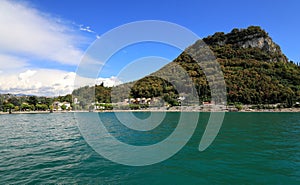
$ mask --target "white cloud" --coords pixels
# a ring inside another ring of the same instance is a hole
[[[37,62],[46,62],[41,66],[49,66],[48,63],[55,62],[61,64],[75,66],[79,64],[83,54],[82,46],[87,46],[91,40],[84,37],[81,31],[96,34],[89,26],[80,25],[78,31],[78,25],[41,12],[33,8],[29,5],[19,1],[13,1],[1,0],[0,5],[0,93],[13,93],[32,94],[46,96],[51,96],[64,95],[72,92],[74,88],[74,82],[76,75],[74,72],[68,72],[57,69],[39,69],[36,65]],[[92,85],[103,82],[105,86],[112,86],[122,83],[116,77],[93,79],[79,77],[84,83],[80,85]],[[90,68],[85,70],[94,70],[103,64],[95,59],[86,56],[87,63]]]
[[[122,80],[121,82],[117,77],[113,76],[109,78],[100,78],[96,79],[96,84],[101,84],[103,81],[104,85],[104,86],[111,87],[116,86],[122,84]]]
[[[32,8],[27,5],[19,3],[20,2],[2,0],[0,3],[0,23],[1,27],[0,32],[0,53],[5,53],[8,55],[22,55],[28,57],[32,57],[40,59],[58,62],[64,64],[74,65],[78,64],[83,53],[81,49],[78,46],[84,42],[84,38],[79,35],[70,25],[60,19],[51,17]]]
[[[71,92],[73,89],[73,85],[74,79],[70,78],[64,78],[68,75],[72,75],[72,73],[67,73],[63,71],[46,69],[38,69],[36,70],[27,70],[19,73],[11,74],[1,73],[0,76],[1,79],[0,84],[0,90],[5,93],[11,93],[18,94],[16,93],[29,94],[42,95],[51,96],[64,95]]]
[[[35,75],[37,71],[29,70],[28,70],[24,72],[19,74],[18,79],[22,81],[22,80],[26,80]]]
[[[5,93],[11,93],[16,94],[20,93],[25,94],[31,94],[43,96],[53,96],[64,95],[68,94],[72,92],[74,88],[74,84],[76,73],[72,72],[68,72],[59,70],[45,69],[37,69],[35,70],[28,70],[13,74],[0,73],[0,92]],[[123,83],[115,77],[105,78],[91,79],[79,77],[77,76],[76,80],[82,82],[80,86],[88,85],[101,84],[103,81],[105,86],[113,86]]]
[[[80,28],[78,28],[82,31],[85,31],[90,33],[94,33],[96,32],[92,30],[89,26],[79,25]]]
[[[29,65],[27,60],[26,59],[14,56],[7,55],[3,54],[0,53],[0,69],[1,71],[14,70],[18,69],[23,68]]]

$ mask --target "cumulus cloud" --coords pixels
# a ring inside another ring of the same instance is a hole
[[[74,82],[76,78],[76,73],[50,69],[38,69],[34,70],[29,70],[23,71],[19,73],[9,75],[4,73],[0,73],[0,93],[7,93],[20,94],[18,93],[27,94],[32,94],[42,96],[52,96],[65,95],[71,93],[74,89]],[[103,82],[105,86],[114,86],[122,83],[117,77],[104,78],[90,79],[77,76],[77,80],[80,79],[80,82],[86,82],[79,85],[81,86],[99,84]]]
[[[70,65],[74,65],[78,64],[83,52],[79,47],[79,45],[85,42],[83,37],[82,37],[69,25],[62,20],[38,11],[37,10],[19,2],[2,0],[0,3],[0,24],[2,25],[0,31],[0,53],[13,56],[14,55],[29,57],[52,61]]]
[[[26,70],[28,71],[19,74],[18,78],[20,81],[29,79],[31,77],[35,75],[37,71],[30,70]]]
[[[46,69],[40,69],[36,70],[28,70],[21,72],[17,74],[12,74],[8,75],[4,73],[0,74],[1,82],[0,80],[0,85],[2,93],[8,93],[19,94],[17,93],[28,94],[40,95],[51,96],[64,95],[71,92],[73,90],[72,85],[74,81],[71,81],[74,79],[64,79],[68,75],[72,75],[72,73],[67,73],[63,71]]]

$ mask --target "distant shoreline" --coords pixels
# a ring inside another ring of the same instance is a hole
[[[97,113],[114,112],[247,112],[245,113],[250,112],[300,112],[300,108],[283,108],[281,109],[252,109],[236,111],[236,110],[231,111],[229,110],[221,110],[215,111],[208,109],[197,110],[193,109],[181,109],[183,110],[177,109],[168,109],[170,110],[164,109],[152,109],[132,110],[100,110],[92,111]],[[50,111],[15,111],[17,112],[12,112],[11,115],[16,114],[52,114]],[[88,112],[90,111],[81,110],[83,111],[78,110],[80,111],[54,111],[53,114],[54,114],[61,113],[73,113]],[[9,112],[0,112],[0,115],[5,115],[9,114]]]

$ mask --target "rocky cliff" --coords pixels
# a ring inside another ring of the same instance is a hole
[[[288,61],[287,57],[283,54],[280,48],[265,31],[258,26],[251,26],[246,29],[233,29],[230,33],[226,34],[223,32],[218,32],[211,36],[210,35],[202,40],[213,48],[213,50],[221,46],[223,47],[226,46],[236,51],[240,49],[245,49],[243,53],[248,50],[250,54],[252,49],[259,49],[259,53],[267,57],[261,58],[265,61],[277,62],[281,61],[286,62]],[[253,59],[259,59],[258,57]]]

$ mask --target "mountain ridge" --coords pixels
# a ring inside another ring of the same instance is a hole
[[[172,83],[174,84],[174,80],[172,81],[174,73],[174,65],[180,65],[187,73],[193,82],[199,98],[199,102],[211,101],[211,91],[203,71],[197,63],[188,53],[191,52],[197,53],[203,45],[203,41],[208,45],[216,60],[220,65],[226,83],[227,99],[229,103],[258,104],[281,103],[287,106],[292,106],[293,102],[300,101],[300,67],[295,64],[288,62],[288,58],[284,55],[280,48],[265,31],[258,26],[250,26],[245,29],[234,29],[229,33],[218,32],[211,36],[206,37],[190,46],[171,62],[159,70],[137,81],[117,86],[117,88],[112,88],[113,102],[118,102],[130,97],[135,98],[145,97],[146,98],[161,97],[171,105],[178,105],[178,100],[179,95]],[[96,85],[96,99],[99,100],[103,99],[101,92]],[[180,89],[186,89],[190,88],[189,83],[182,83]],[[166,80],[152,76],[164,76]],[[105,97],[106,103],[109,98]],[[110,93],[105,92],[106,95]]]

